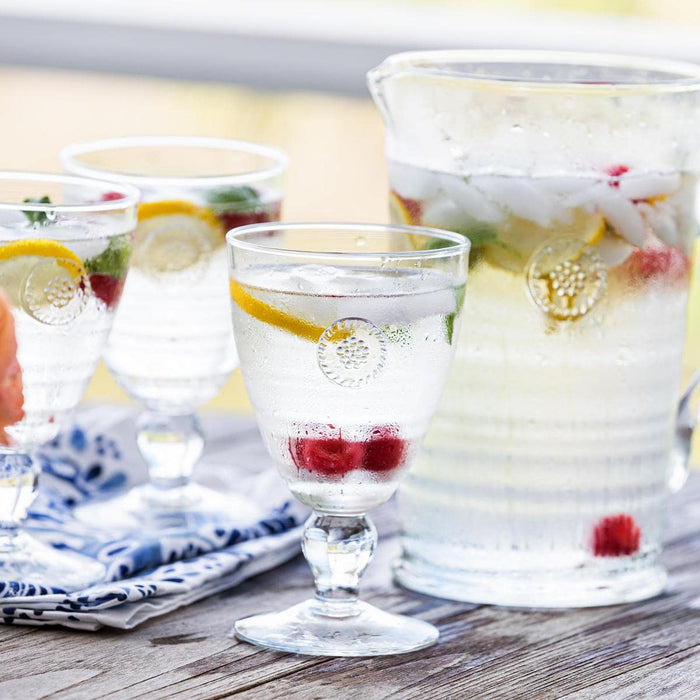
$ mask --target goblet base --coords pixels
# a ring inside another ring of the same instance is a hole
[[[436,643],[439,633],[433,625],[413,618],[388,613],[359,600],[352,604],[353,614],[341,617],[318,614],[319,602],[312,598],[281,612],[258,615],[242,619],[235,623],[233,631],[239,639],[270,649],[314,656],[355,657],[389,655],[412,652],[428,647]]]
[[[135,531],[157,532],[172,529],[189,529],[212,523],[235,522],[250,523],[265,515],[259,507],[242,497],[232,493],[221,493],[193,483],[179,487],[160,489],[150,484],[143,484],[114,499],[87,504],[76,509],[75,516],[80,520],[101,529],[121,533]]]
[[[104,565],[97,561],[74,552],[55,549],[41,542],[25,532],[20,532],[9,541],[7,546],[0,548],[0,580],[32,584],[69,592],[83,589],[102,581],[106,572]]]

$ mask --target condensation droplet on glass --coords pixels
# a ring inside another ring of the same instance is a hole
[[[366,237],[362,235],[358,235],[360,236],[356,236],[355,241],[357,247],[362,247],[366,245],[367,241]]]
[[[56,210],[47,210],[45,213],[47,221],[51,222],[55,222],[57,219],[57,215],[58,217]]]

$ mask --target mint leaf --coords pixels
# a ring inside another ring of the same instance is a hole
[[[259,192],[250,186],[238,186],[236,187],[227,187],[215,189],[208,193],[207,198],[208,203],[217,211],[247,211],[256,209],[261,205]]]
[[[452,246],[454,243],[450,239],[432,238],[428,243],[423,246],[423,250],[435,250],[443,248]]]
[[[466,285],[462,285],[455,289],[456,309],[455,311],[445,316],[445,325],[448,344],[452,345],[454,332],[454,327],[457,315],[462,309],[464,302],[466,290]]]
[[[23,210],[22,212],[32,224],[42,223],[48,219],[46,212],[40,211]],[[45,195],[40,198],[26,198],[22,201],[25,203],[32,203],[51,204],[50,196]]]
[[[456,231],[470,240],[473,249],[481,248],[488,243],[495,243],[498,239],[496,229],[484,223],[475,222],[475,224],[463,229]]]
[[[499,238],[497,229],[487,224],[480,222],[476,222],[472,225],[457,232],[465,236],[471,241],[471,248],[469,258],[469,269],[473,268],[482,257],[485,248],[498,248],[504,251],[514,258],[519,261],[522,257],[521,253],[517,250],[504,242]]]
[[[474,224],[462,229],[454,229],[453,232],[461,235],[469,239],[471,243],[471,251],[475,252],[487,244],[492,243],[498,245],[502,245],[498,239],[496,229],[486,224],[479,222],[475,222]],[[423,248],[427,250],[438,249],[451,246],[452,242],[448,240],[435,238],[427,243]]]
[[[132,247],[126,236],[120,236],[111,239],[108,246],[103,252],[96,256],[85,261],[84,264],[86,271],[91,274],[96,273],[107,275],[119,279],[123,278],[127,274],[129,260],[131,255]]]

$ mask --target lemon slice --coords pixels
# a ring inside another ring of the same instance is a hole
[[[217,248],[223,245],[225,238],[225,232],[219,220],[211,210],[183,200],[163,200],[156,202],[150,202],[139,205],[138,212],[138,224],[135,234],[135,242],[132,266],[153,275],[183,271],[192,267],[204,259]]]
[[[70,249],[58,242],[50,239],[24,239],[10,242],[0,246],[0,262],[3,261],[23,256],[27,256],[53,258],[61,258],[65,261],[70,261],[82,267],[82,260]]]
[[[391,190],[389,194],[389,207],[391,222],[412,225],[417,223],[416,212],[412,211],[407,200],[402,197],[395,191]]]
[[[262,322],[270,324],[304,339],[317,342],[326,329],[320,326],[282,311],[254,297],[235,281],[230,280],[230,294],[232,299],[242,311]]]
[[[499,226],[494,240],[486,242],[483,247],[483,256],[491,265],[518,273],[523,271],[532,255],[546,243],[560,238],[577,239],[581,242],[581,250],[596,245],[602,241],[606,231],[606,220],[600,212],[592,213],[578,207],[572,213],[571,219],[567,222],[557,222],[545,227],[539,225],[532,221],[513,216],[509,217]]]
[[[8,243],[0,246],[0,283],[14,304],[39,321],[51,325],[62,325],[68,323],[78,316],[86,306],[89,294],[89,282],[81,259],[70,249],[54,240],[44,239],[28,239]]]

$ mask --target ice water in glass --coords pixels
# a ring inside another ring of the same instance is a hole
[[[147,528],[158,532],[172,527],[197,527],[201,522],[237,518],[242,524],[263,514],[248,499],[202,486],[191,478],[205,443],[196,408],[215,397],[238,364],[230,318],[225,235],[230,228],[279,219],[286,156],[277,149],[253,143],[198,137],[136,137],[73,145],[63,151],[63,163],[69,171],[136,185],[141,192],[131,271],[104,357],[106,365],[122,388],[146,408],[137,419],[136,441],[148,468],[149,481],[110,502],[79,509],[81,519],[124,530]]]
[[[244,273],[234,281],[234,321],[248,388],[266,444],[295,497],[315,510],[335,514],[358,514],[382,504],[390,497],[427,428],[449,365],[458,302],[463,298],[463,287],[455,290],[450,277],[439,272],[345,269],[319,265],[273,267],[266,270],[263,288],[258,270],[247,279]],[[290,324],[273,324],[261,309],[279,310],[290,318]],[[312,336],[321,340],[318,353],[309,351]]]
[[[314,509],[305,526],[302,548],[315,578],[316,596],[283,612],[260,615],[237,621],[234,631],[239,638],[270,648],[314,655],[355,656],[402,653],[434,644],[438,630],[425,622],[383,612],[359,600],[359,581],[375,550],[377,533],[366,512],[388,501],[411,463],[430,422],[445,381],[457,336],[467,271],[468,243],[459,235],[428,229],[350,224],[283,224],[245,227],[229,233],[233,322],[245,383],[268,450],[295,498]]]
[[[74,590],[97,582],[104,574],[104,565],[71,552],[55,551],[26,534],[20,527],[35,496],[40,465],[34,451],[57,435],[80,400],[101,356],[124,285],[131,255],[138,191],[124,186],[108,190],[103,182],[61,176],[24,173],[0,173],[0,526],[0,579],[10,585],[43,587],[56,590]]]

